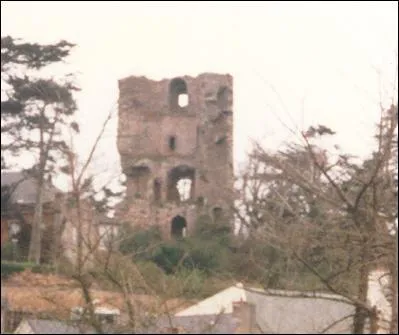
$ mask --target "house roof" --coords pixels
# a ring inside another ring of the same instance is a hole
[[[212,296],[205,299],[176,314],[176,316],[203,315],[213,315],[221,313],[232,313],[232,301],[246,301],[246,292],[240,284],[238,284],[221,291]]]
[[[233,334],[238,326],[238,320],[234,318],[232,314],[226,314],[224,315],[203,315],[183,317],[178,317],[172,316],[170,319],[166,317],[162,317],[156,321],[154,325],[137,329],[135,333],[144,334],[155,334],[170,333],[170,328],[177,328],[188,334]],[[93,329],[89,332],[84,328],[72,325],[62,321],[54,320],[28,319],[23,319],[20,325],[24,322],[28,323],[34,334],[80,334],[89,333],[94,334]]]
[[[354,313],[354,308],[345,298],[338,295],[306,293],[297,291],[273,290],[268,291],[235,285],[224,290],[176,314],[176,316],[185,316],[208,315],[220,313],[232,313],[232,306],[234,301],[245,301],[255,305],[256,317],[256,321],[263,332],[280,334],[319,333],[325,329],[325,333],[346,333],[350,334],[352,322],[350,315]],[[336,325],[328,329],[336,321]]]
[[[28,176],[22,172],[1,172],[1,187],[7,186],[11,187],[15,187],[11,195],[11,203],[32,204],[36,202],[37,183],[33,177]],[[47,183],[45,188],[44,197],[44,202],[51,202],[55,200],[55,194],[62,192],[54,186]]]
[[[34,334],[78,334],[87,333],[81,331],[78,327],[71,325],[67,324],[67,323],[55,320],[50,320],[30,319],[26,319],[21,322],[27,322],[32,330]]]
[[[314,333],[337,334],[351,334],[352,316],[354,312],[354,307],[346,302],[332,300],[334,297],[326,295],[325,296],[303,297],[292,295],[288,296],[280,295],[266,295],[262,292],[247,292],[247,300],[255,305],[258,324],[263,331],[267,332],[285,334],[289,333],[293,334]],[[338,299],[341,297],[337,296],[334,298]]]
[[[145,334],[171,333],[167,329],[174,328],[182,329],[184,333],[193,334],[233,334],[238,326],[238,320],[231,314],[216,314],[214,315],[203,315],[181,316],[172,316],[169,318],[165,316],[160,318],[154,325],[144,329],[138,330],[138,333]]]

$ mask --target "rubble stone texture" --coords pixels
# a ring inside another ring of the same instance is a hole
[[[195,77],[186,76],[158,81],[133,76],[119,80],[119,118],[117,144],[121,159],[122,170],[126,177],[126,197],[119,207],[117,215],[124,221],[140,226],[158,225],[166,237],[189,234],[193,231],[196,218],[206,210],[211,215],[220,215],[227,212],[232,201],[234,176],[233,166],[233,79],[231,75],[205,73]]]

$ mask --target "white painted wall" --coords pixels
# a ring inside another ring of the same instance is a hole
[[[255,304],[257,317],[257,321],[263,329],[273,331],[284,331],[285,328],[294,329],[296,324],[302,329],[308,329],[309,332],[315,332],[327,326],[333,321],[342,317],[353,314],[353,306],[345,303],[331,302],[328,298],[337,298],[337,295],[327,294],[316,294],[327,299],[301,299],[297,301],[297,307],[291,304],[296,301],[288,298],[291,295],[297,295],[302,293],[298,291],[281,291],[271,290],[271,293],[288,295],[288,297],[265,297],[262,293],[266,292],[260,289],[251,289],[245,290],[241,284],[237,284],[222,291],[176,314],[176,316],[205,315],[224,313],[232,313],[232,306],[234,301],[246,301]],[[391,317],[391,307],[383,292],[384,288],[389,282],[388,277],[381,277],[385,272],[381,270],[370,273],[369,290],[369,301],[371,305],[376,305],[381,312],[384,319],[389,321]],[[327,333],[350,333],[351,320],[349,320],[328,330]],[[281,308],[289,308],[291,314],[298,314],[291,320],[287,320],[281,319],[279,315],[286,316],[287,312],[282,312]],[[390,325],[386,322],[380,322],[379,334],[383,334]],[[305,317],[310,319],[305,323],[300,319]],[[277,314],[272,318],[270,313]],[[264,314],[267,309],[268,315]],[[308,295],[311,298],[312,294]]]
[[[207,315],[223,313],[232,313],[232,302],[237,301],[247,301],[246,293],[242,286],[237,285],[228,288],[180,312],[175,315],[178,316],[203,315]]]
[[[14,330],[14,334],[35,334],[28,322],[25,320],[23,320],[19,325],[15,331]]]
[[[371,305],[376,307],[381,312],[379,326],[378,334],[386,334],[389,329],[389,323],[391,319],[391,306],[389,302],[384,293],[389,290],[390,279],[388,275],[386,270],[380,269],[371,272],[369,276],[368,300]]]

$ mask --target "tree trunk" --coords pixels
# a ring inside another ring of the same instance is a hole
[[[367,245],[368,241],[365,242],[364,252],[362,256],[362,262],[360,270],[360,276],[359,281],[360,279],[358,290],[358,299],[363,302],[367,304],[367,299],[369,280],[369,267],[367,263],[368,246]],[[368,315],[368,311],[364,307],[357,305],[355,311],[353,330],[354,334],[364,334],[366,319]]]
[[[39,154],[39,162],[37,174],[37,189],[35,209],[34,216],[32,224],[31,239],[29,249],[28,261],[40,264],[41,252],[41,242],[42,238],[41,234],[43,227],[43,202],[44,180],[44,174],[46,163],[46,158],[44,144],[44,132],[43,127],[44,117],[44,108],[42,108],[40,116],[40,131]]]
[[[61,252],[61,242],[62,228],[62,224],[63,216],[61,212],[57,212],[54,216],[53,228],[53,239],[51,251],[51,256],[52,262],[56,269],[58,270],[58,263]]]
[[[40,264],[41,252],[41,246],[43,218],[43,178],[39,177],[38,184],[36,201],[34,217],[32,224],[31,239],[30,243],[29,250],[28,260],[37,264]]]
[[[379,320],[378,311],[375,305],[372,310],[369,314],[370,318],[370,334],[377,334],[379,329]]]
[[[82,247],[83,245],[82,218],[81,203],[80,194],[76,191],[77,215],[77,271],[79,275],[81,275],[83,270],[83,252]]]

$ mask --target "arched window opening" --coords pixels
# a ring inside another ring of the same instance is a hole
[[[161,201],[161,183],[158,178],[154,180],[153,188],[154,202],[156,203],[160,203]]]
[[[224,86],[219,89],[217,95],[217,104],[219,108],[223,111],[231,111],[232,107],[232,92],[230,88]]]
[[[171,236],[174,238],[181,238],[186,236],[186,233],[187,223],[185,218],[179,215],[177,215],[172,219],[171,228]]]
[[[189,102],[188,95],[187,86],[184,80],[183,80],[179,78],[175,78],[177,79],[173,79],[170,83],[169,92],[169,101],[171,110],[174,110],[182,108],[187,107]]]
[[[187,166],[178,166],[171,170],[168,175],[168,184],[167,197],[168,201],[184,202],[193,198],[195,193],[194,191],[195,185],[195,170]]]

